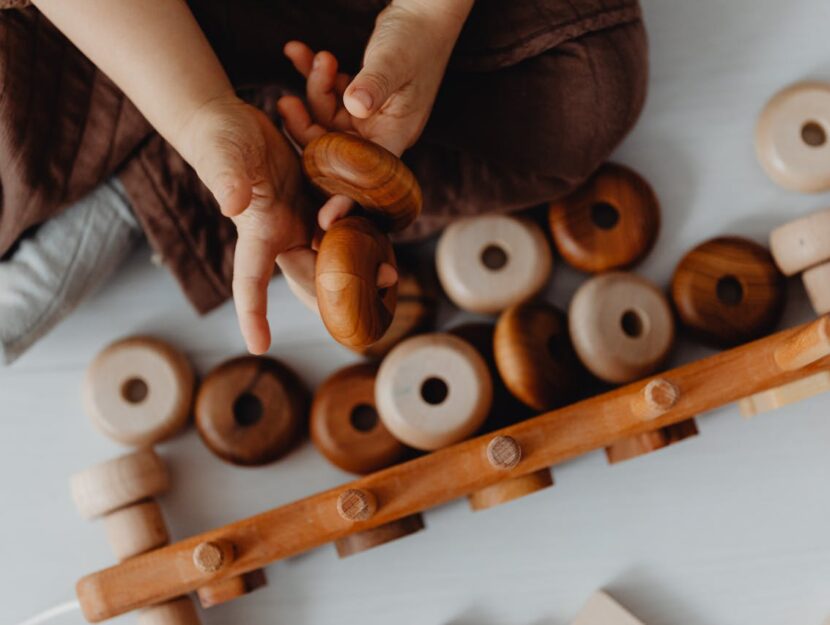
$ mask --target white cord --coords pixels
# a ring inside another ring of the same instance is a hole
[[[78,600],[71,600],[48,609],[16,625],[36,625],[43,623],[68,612],[80,609],[80,604]]]

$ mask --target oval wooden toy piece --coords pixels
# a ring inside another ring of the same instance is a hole
[[[140,625],[200,625],[200,620],[193,601],[187,596],[183,596],[173,600],[141,609],[137,614],[137,623]]]
[[[659,203],[653,189],[639,174],[622,165],[606,163],[581,187],[563,199],[550,203],[548,216],[553,241],[565,261],[575,268],[590,273],[596,273],[633,266],[645,257],[652,249],[660,228],[660,212]]]
[[[580,366],[571,344],[566,315],[551,305],[540,302],[530,302],[516,305],[504,311],[497,322],[494,337],[494,354],[499,373],[509,391],[524,404],[538,411],[550,409],[563,404],[573,396],[579,381]]]
[[[773,96],[760,115],[755,132],[755,143],[758,160],[767,174],[776,184],[791,190],[810,193],[830,190],[830,136],[830,85],[819,82],[803,82],[789,86]]]
[[[381,419],[388,430],[402,442],[417,449],[434,450],[464,439],[480,428],[488,414],[492,400],[492,383],[487,366],[480,354],[464,340],[446,333],[434,333],[409,338],[394,348],[379,367],[375,388],[376,404]]]
[[[289,451],[301,438],[307,419],[308,393],[299,377],[283,363],[268,357],[244,356],[227,361],[214,369],[204,378],[197,394],[195,409],[196,424],[202,440],[212,452],[220,458],[234,464],[248,466],[262,465],[276,460]]]
[[[396,156],[377,144],[352,134],[331,132],[311,141],[303,151],[303,169],[312,183],[329,195],[342,194],[352,199],[363,207],[384,230],[395,232],[402,230],[416,220],[420,212],[422,203],[421,189],[410,169]]]
[[[378,365],[361,363],[341,369],[322,382],[315,394],[311,409],[310,422],[311,439],[319,451],[333,464],[346,471],[359,474],[367,474],[394,464],[403,459],[408,449],[388,431],[379,417],[375,403],[375,381]]]
[[[226,578],[199,588],[196,592],[201,606],[207,608],[222,604],[241,597],[267,585],[267,578],[263,569],[256,569],[247,573],[237,576]]]
[[[770,250],[779,268],[785,275],[790,276],[826,262],[830,260],[830,209],[824,209],[787,223],[772,231],[770,237]]]
[[[803,283],[813,308],[817,315],[822,315],[830,311],[830,263],[824,263],[824,264],[813,267],[805,271],[802,276]]]
[[[484,215],[459,219],[448,226],[439,240],[436,251],[436,267],[439,279],[448,297],[459,307],[468,311],[482,313],[497,313],[511,305],[530,299],[544,287],[551,273],[553,262],[551,250],[542,229],[530,220],[504,215]]]
[[[104,515],[147,498],[153,497],[167,491],[170,483],[168,470],[153,449],[146,448],[115,458],[74,474],[70,479],[70,488],[73,500],[81,516],[88,519]]]
[[[675,270],[671,287],[671,296],[681,323],[699,338],[720,346],[732,346],[758,338],[772,331],[780,319],[786,299],[786,280],[776,266],[769,251],[753,241],[740,237],[728,236],[711,239],[697,246],[684,256]]]
[[[397,285],[383,289],[377,288],[377,277],[380,264],[385,263],[395,266],[394,252],[389,238],[383,234],[367,219],[360,217],[346,217],[335,222],[326,233],[321,242],[317,259],[315,282],[317,302],[322,319],[329,333],[339,342],[348,347],[365,347],[381,339],[391,325],[396,305]]]
[[[183,428],[190,417],[195,380],[194,372],[187,358],[180,352],[165,342],[150,337],[130,337],[111,344],[98,354],[87,369],[83,394],[86,410],[94,425],[100,432],[119,443],[134,446],[152,445],[170,437]]]
[[[630,382],[654,372],[666,359],[673,344],[675,333],[672,311],[663,293],[649,281],[634,274],[613,272],[591,278],[579,288],[571,301],[569,313],[569,328],[573,346],[582,363],[597,377],[607,382],[618,384]]]
[[[167,544],[170,539],[160,506],[155,500],[147,500],[115,511],[105,516],[103,521],[108,541],[116,557],[121,561]]]

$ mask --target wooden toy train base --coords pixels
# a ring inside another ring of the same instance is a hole
[[[529,474],[628,437],[668,426],[732,402],[791,383],[830,369],[830,315],[819,319],[565,407],[503,429],[446,448],[309,497],[141,555],[79,580],[77,594],[87,620],[96,622],[177,597],[200,588],[253,571],[271,563],[369,528],[374,528],[469,494],[504,480]],[[207,543],[221,548],[223,555],[213,567],[198,567],[193,556],[204,550]],[[493,446],[512,448],[511,462],[499,462],[492,452]]]

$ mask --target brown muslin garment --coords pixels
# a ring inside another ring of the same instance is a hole
[[[589,176],[633,126],[643,105],[648,73],[646,36],[637,0],[478,0],[460,36],[430,119],[419,142],[403,155],[424,188],[424,214],[399,240],[409,240],[431,234],[456,216],[524,208],[562,196]],[[28,230],[49,218],[114,174],[122,181],[153,249],[177,279],[196,310],[206,312],[229,298],[235,231],[188,165],[147,123],[129,100],[33,7],[0,11],[0,257]],[[355,74],[383,0],[191,0],[190,5],[235,85],[262,103],[267,94],[303,91],[302,81],[282,55],[283,44],[292,39],[303,40],[314,49],[328,49],[338,57],[344,70]],[[20,0],[0,0],[0,7],[18,7],[27,3]]]

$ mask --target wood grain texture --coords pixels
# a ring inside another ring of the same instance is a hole
[[[389,328],[396,309],[397,285],[384,289],[377,289],[378,269],[383,262],[396,266],[393,248],[388,237],[380,232],[369,220],[361,217],[346,217],[335,222],[323,237],[318,253],[315,280],[317,302],[322,319],[330,334],[339,342],[348,347],[366,347],[380,340]]]
[[[725,236],[705,241],[687,253],[676,266],[671,285],[671,296],[681,324],[699,338],[719,346],[731,346],[755,339],[772,331],[780,320],[786,299],[786,280],[776,266],[769,251],[764,247],[743,237]]]
[[[425,526],[422,516],[418,514],[413,514],[381,525],[354,533],[337,539],[335,545],[338,557],[345,558],[411,535],[423,530]]]
[[[308,144],[303,153],[303,169],[311,182],[329,195],[341,194],[351,198],[361,205],[384,230],[394,232],[402,230],[416,220],[420,212],[422,203],[421,190],[415,177],[406,165],[394,155],[377,144],[352,134],[333,132],[321,136]]]
[[[571,344],[566,315],[555,307],[542,302],[532,302],[512,306],[503,312],[496,325],[494,339],[495,361],[500,375],[509,391],[524,404],[537,411],[546,410],[562,405],[575,396],[582,369]]]
[[[311,439],[318,450],[333,464],[346,471],[359,474],[366,474],[392,465],[404,458],[409,449],[389,432],[378,416],[375,401],[375,380],[378,366],[374,364],[360,363],[340,369],[320,384],[315,393],[310,415],[310,427]]]
[[[491,508],[537,492],[554,485],[552,472],[547,467],[528,474],[516,477],[497,483],[474,492],[468,495],[468,500],[470,507],[473,511],[479,511]]]
[[[195,408],[196,424],[202,440],[210,450],[220,458],[234,464],[252,466],[273,462],[289,451],[301,438],[307,423],[309,396],[304,384],[290,368],[275,359],[264,357],[243,356],[222,363],[206,375],[197,393]]]
[[[212,580],[188,564],[194,546],[206,540],[229,539],[239,548],[239,556],[225,573],[229,578],[351,534],[379,526],[476,491],[504,479],[546,468],[623,438],[674,424],[747,396],[830,369],[827,352],[818,352],[804,337],[823,334],[815,326],[830,322],[826,317],[817,322],[787,330],[674,369],[661,376],[672,381],[682,393],[675,406],[658,417],[644,420],[630,406],[650,380],[646,379],[547,413],[497,432],[515,438],[523,448],[523,462],[512,472],[491,468],[484,452],[493,435],[474,438],[346,484],[204,533],[84,577],[77,583],[77,592],[86,619],[96,622],[189,592]],[[340,518],[334,505],[343,488],[363,488],[375,493],[381,505],[371,520],[352,524]],[[779,360],[804,363],[798,370],[779,365]],[[812,357],[794,357],[799,348]]]
[[[83,390],[85,408],[93,424],[100,432],[119,443],[134,446],[149,446],[171,437],[185,426],[190,417],[195,383],[194,370],[185,355],[167,343],[151,337],[129,337],[109,345],[96,356],[87,369]]]
[[[610,464],[614,464],[653,452],[683,440],[697,435],[698,431],[695,419],[689,419],[679,423],[616,441],[605,449],[606,457]]]
[[[775,261],[782,272],[788,276],[794,275],[817,265],[830,261],[830,209],[823,209],[786,223],[773,230],[770,235],[770,248]]]
[[[235,576],[222,579],[205,585],[196,590],[200,605],[204,608],[208,608],[225,603],[244,596],[267,585],[267,578],[265,572],[261,569],[257,569]]]
[[[645,625],[636,618],[606,593],[601,590],[593,593],[571,625]]]
[[[814,311],[818,315],[822,315],[830,311],[830,263],[825,263],[806,270],[802,275],[802,280],[806,291]]]
[[[606,163],[582,187],[563,199],[549,205],[549,224],[555,246],[568,264],[582,271],[594,273],[631,267],[643,259],[652,249],[660,229],[660,212],[659,203],[652,188],[639,174],[622,165]]]
[[[748,418],[792,404],[825,392],[830,391],[830,372],[822,371],[815,374],[763,392],[744,398],[739,401],[740,412],[743,417]]]
[[[164,545],[168,543],[169,537],[166,525],[159,504],[154,500],[147,500],[115,511],[105,516],[103,522],[108,542],[116,557],[121,561]]]
[[[173,600],[142,609],[137,615],[137,621],[138,625],[200,625],[200,620],[193,601],[187,595]]]
[[[830,190],[830,88],[830,84],[819,82],[802,82],[790,86],[776,93],[765,106],[758,120],[755,133],[755,144],[758,160],[767,174],[774,182],[787,189],[809,193]]]

